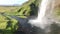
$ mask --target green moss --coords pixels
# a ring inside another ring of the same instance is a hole
[[[14,7],[14,6],[13,7],[0,7],[0,13],[1,15],[0,15],[0,30],[2,31],[0,32],[1,34],[13,34],[14,31],[16,31],[18,29],[19,26],[18,26],[18,21],[16,19],[12,18],[10,16],[16,16],[17,15],[20,15],[16,17],[20,17],[20,18],[27,18],[28,16],[31,16],[31,15],[37,15],[37,12],[38,12],[38,6],[40,2],[40,0],[30,0],[22,5],[17,7]],[[2,14],[7,14],[5,16],[3,15]],[[3,13],[1,14],[1,13]]]
[[[60,16],[60,8],[56,8],[55,11],[55,15]]]
[[[6,19],[7,18],[1,15],[0,16],[0,29],[6,29],[7,23],[8,20]]]

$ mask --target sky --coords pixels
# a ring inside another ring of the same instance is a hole
[[[0,0],[0,5],[12,5],[16,4],[20,5],[29,0]]]

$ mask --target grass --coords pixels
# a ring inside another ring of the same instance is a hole
[[[0,6],[0,12],[16,12],[20,7],[21,6]]]
[[[13,34],[14,31],[17,30],[18,26],[18,21],[8,16],[6,16],[6,17],[0,14],[0,33],[3,34],[3,33],[6,34]]]
[[[0,29],[5,29],[7,25],[7,21],[6,17],[5,17],[1,15],[0,16]]]
[[[20,18],[27,18],[28,16],[30,16],[30,12],[34,12],[34,14],[36,14],[37,8],[38,7],[38,3],[37,3],[38,1],[36,0],[36,1],[35,0],[30,0],[22,5],[20,6],[0,6],[0,30],[1,31],[0,34],[13,34],[14,31],[18,29],[19,26],[18,26],[18,21],[16,19],[11,18],[10,16],[7,15],[16,16],[17,15],[20,15],[16,17],[20,17]],[[1,14],[7,14],[5,16]],[[33,4],[34,4],[34,7],[33,7]],[[25,14],[26,16],[24,16]],[[34,8],[34,7],[36,7]],[[37,2],[36,1],[37,1]],[[32,6],[31,5],[32,5]],[[35,6],[36,5],[36,6]],[[32,13],[33,14],[33,13]]]

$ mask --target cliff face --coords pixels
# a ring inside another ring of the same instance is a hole
[[[52,0],[51,3],[47,6],[48,10],[47,8],[46,15],[50,20],[51,18],[51,21],[58,22],[59,24],[60,20],[60,1],[59,3],[60,0]],[[54,3],[53,4],[53,2],[54,2]],[[49,7],[50,8],[48,8],[48,7]]]
[[[60,22],[60,1],[59,3],[60,0],[55,0],[54,7],[53,12],[52,10],[52,15],[55,21],[56,21]]]
[[[40,0],[29,0],[28,2],[24,3],[18,11],[20,15],[22,12],[22,15],[29,15],[27,16],[32,15],[36,15],[38,11],[38,6],[40,2]]]
[[[59,3],[60,0],[56,0],[55,1],[55,7],[59,6],[60,5],[60,1]]]

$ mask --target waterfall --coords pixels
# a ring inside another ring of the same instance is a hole
[[[42,0],[41,4],[39,5],[39,9],[37,18],[35,19],[33,19],[29,20],[29,24],[30,23],[33,25],[41,28],[44,29],[48,23],[45,22],[48,20],[44,19],[46,14],[46,10],[48,13],[48,11],[52,11],[54,7],[53,8],[54,4],[54,0]]]

